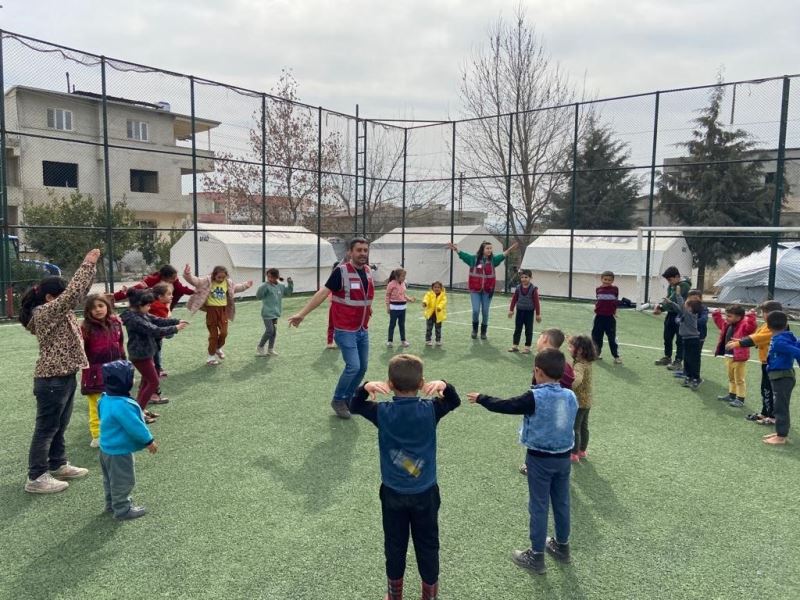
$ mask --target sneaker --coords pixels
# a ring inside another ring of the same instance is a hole
[[[744,400],[743,398],[736,397],[730,400],[729,399],[728,405],[732,407],[739,408],[743,407],[745,405]]]
[[[146,513],[146,508],[143,506],[134,506],[132,504],[127,512],[119,516],[114,517],[118,520],[132,520],[144,516]]]
[[[674,360],[670,365],[667,365],[667,369],[671,371],[675,371],[682,370],[682,361],[678,360]]]
[[[636,306],[636,310],[640,312],[650,309],[653,305],[650,303],[645,303],[647,302],[639,304]]]
[[[513,346],[507,350],[510,352],[515,353],[519,351],[519,349],[517,346]]]
[[[520,473],[527,476],[528,471],[527,470],[527,466],[524,462],[518,469]]]
[[[225,358],[225,354],[222,348],[220,348],[216,351],[216,355],[220,360],[224,360]]]
[[[570,460],[572,463],[576,463],[579,462],[579,455],[576,453],[571,453],[570,456]]]
[[[440,347],[443,346],[443,342],[441,340],[437,340],[435,343],[435,345]]]
[[[90,445],[91,448],[99,448],[99,439],[97,438],[92,438]]]
[[[338,418],[345,419],[350,419],[351,415],[348,408],[347,403],[343,401],[331,400],[331,406],[335,413]]]
[[[278,353],[273,349],[268,349],[267,351],[267,355],[272,356],[278,356]]]
[[[46,472],[34,480],[28,479],[27,480],[24,487],[24,491],[29,493],[44,494],[48,494],[60,492],[66,489],[70,485],[65,481],[60,481],[54,478],[51,474]]]
[[[401,344],[401,346],[405,348],[410,347],[410,342],[406,341],[402,341]]]
[[[542,574],[546,572],[546,567],[544,557],[544,552],[535,552],[530,548],[524,551],[520,551],[516,550],[512,552],[512,561],[518,566],[532,571],[537,574]]]
[[[683,386],[681,387],[690,387],[691,383],[691,380],[687,377],[685,377],[681,385]]]
[[[481,333],[480,335],[480,339],[483,340],[487,340],[487,334],[485,333]]]
[[[761,413],[749,413],[749,414],[745,416],[746,420],[751,421],[755,421],[757,422],[765,418]]]
[[[59,480],[69,480],[81,478],[87,476],[89,472],[89,469],[74,466],[67,462],[54,471],[50,471],[50,474],[55,478]]]
[[[722,395],[717,397],[717,400],[722,401],[726,401],[728,402],[734,399],[735,399],[735,395],[731,394],[725,394],[727,395]]]
[[[148,402],[151,404],[165,404],[169,403],[169,398],[158,394],[153,394]]]
[[[613,362],[615,364],[620,365],[624,363],[620,357],[614,357]]]
[[[657,366],[662,366],[669,365],[672,361],[671,357],[665,356],[653,363]]]
[[[768,425],[773,425],[777,422],[776,421],[773,417],[765,417],[763,418],[758,420],[757,423],[761,425],[770,426]]]
[[[211,366],[215,366],[221,364],[219,359],[216,356],[212,355],[207,357],[206,365]]]
[[[586,451],[580,451],[579,450],[578,455],[580,459],[584,459],[587,458],[588,455]]]
[[[677,378],[685,377],[685,374],[683,370],[678,370],[680,371],[673,371],[673,376]]]
[[[427,340],[425,343],[426,346],[431,347],[433,346],[433,342],[431,340]]]
[[[702,379],[696,379],[691,381],[690,385],[691,391],[695,391],[699,388],[703,381]]]
[[[257,351],[257,356],[266,356],[267,354],[264,347],[262,346],[257,346],[256,353]]]
[[[530,347],[525,346],[521,352],[521,354],[530,354],[531,352],[531,351]]]
[[[389,348],[393,348],[393,342],[389,341],[386,342],[386,347]]]
[[[571,559],[569,546],[568,542],[563,544],[558,542],[552,537],[547,537],[545,551],[550,554],[559,561],[565,563],[570,563]]]
[[[478,335],[476,331],[473,331],[471,334],[471,339],[477,339]]]

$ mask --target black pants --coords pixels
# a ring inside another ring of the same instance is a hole
[[[388,335],[388,341],[392,343],[394,335],[395,325],[398,324],[399,326],[400,337],[401,341],[406,341],[405,323],[406,317],[406,309],[401,310],[390,310],[390,321]]]
[[[598,355],[602,352],[604,335],[608,337],[609,348],[612,355],[615,359],[619,356],[616,335],[616,319],[614,315],[595,315],[591,336],[597,348]]]
[[[534,310],[517,309],[516,312],[515,323],[515,327],[513,335],[513,345],[519,345],[521,334],[524,326],[525,334],[525,346],[530,347],[532,343],[534,314]]]
[[[431,341],[432,337],[433,330],[435,329],[435,340],[440,343],[441,339],[442,323],[437,321],[436,315],[434,313],[431,317],[426,320],[426,334],[425,338],[426,342]]]
[[[762,363],[761,367],[762,375],[760,388],[762,400],[762,408],[760,414],[765,417],[774,417],[774,396],[771,382],[768,376],[766,363]]]
[[[394,580],[400,579],[404,576],[409,536],[409,530],[413,540],[418,569],[422,581],[430,585],[438,582],[439,572],[439,549],[438,512],[440,505],[440,497],[438,485],[434,485],[424,492],[417,494],[400,494],[383,485],[380,489],[387,578]]]
[[[699,338],[682,338],[683,356],[683,366],[684,376],[692,380],[700,380],[700,375],[701,349],[701,344]]]
[[[665,317],[663,333],[664,343],[664,355],[671,358],[673,354],[672,348],[673,340],[675,338],[676,344],[675,361],[682,361],[684,357],[682,338],[678,335],[679,325],[676,319],[677,315],[673,313],[667,313]]]
[[[35,427],[30,447],[28,475],[29,479],[34,480],[49,470],[56,470],[67,462],[65,443],[65,432],[71,417],[76,386],[76,376],[74,374],[60,377],[35,378],[33,391],[37,402]]]
[[[774,417],[776,421],[775,426],[777,435],[783,437],[788,435],[790,428],[790,418],[789,407],[792,391],[795,385],[795,376],[793,374],[789,376],[771,380],[772,388],[774,396]]]
[[[573,454],[579,451],[586,451],[589,440],[589,433],[588,424],[590,408],[579,408],[576,414],[574,426],[575,444],[572,450]]]

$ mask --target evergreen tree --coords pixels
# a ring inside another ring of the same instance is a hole
[[[632,226],[640,182],[634,172],[626,168],[629,156],[625,143],[613,140],[613,132],[610,128],[600,126],[593,117],[588,120],[586,131],[581,141],[577,157],[575,229],[630,229]],[[570,190],[556,196],[554,210],[549,219],[554,227],[570,228],[572,195]]]
[[[720,85],[712,89],[709,104],[694,121],[695,125],[691,140],[682,144],[688,151],[688,155],[680,159],[683,164],[663,172],[659,184],[660,208],[679,223],[689,226],[765,226],[770,224],[775,187],[764,183],[764,175],[760,162],[746,162],[755,157],[753,153],[755,143],[747,131],[725,129],[720,119],[721,106],[724,96],[724,87]],[[687,242],[693,254],[694,263],[698,270],[697,288],[703,289],[706,267],[714,267],[721,261],[754,251],[764,245],[764,240],[743,235],[726,234],[720,235],[687,236]]]

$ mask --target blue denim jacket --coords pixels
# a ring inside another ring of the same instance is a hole
[[[532,389],[535,401],[535,412],[524,416],[522,426],[520,430],[520,443],[530,449],[547,453],[557,454],[569,451],[574,445],[574,421],[579,406],[575,394],[570,390],[562,388],[559,383],[545,383],[534,385]]]

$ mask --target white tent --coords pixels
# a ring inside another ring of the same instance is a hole
[[[639,302],[644,293],[647,238],[645,233],[642,252],[637,249],[637,230],[575,230],[573,252],[573,297],[594,299],[600,273],[608,269],[615,273],[615,283],[620,291],[620,296]],[[528,246],[523,257],[521,268],[531,269],[534,273],[534,281],[543,295],[569,296],[570,230],[550,228]],[[667,286],[661,274],[669,266],[676,266],[683,275],[690,275],[692,271],[692,255],[681,232],[677,231],[654,234],[651,244],[649,294],[651,299],[660,299]]]
[[[428,286],[435,281],[441,281],[445,286],[449,284],[451,252],[446,246],[450,241],[450,226],[432,226],[430,227],[409,227],[405,229],[405,267],[407,271],[407,284]],[[401,265],[401,250],[403,241],[402,228],[396,228],[370,243],[370,263],[377,266],[376,280],[381,281],[388,279],[390,272]],[[471,253],[476,253],[482,241],[492,242],[494,253],[503,252],[503,244],[482,225],[454,226],[454,242],[461,250]],[[453,255],[453,286],[466,288],[469,268],[457,255]],[[502,263],[498,269],[498,290],[503,288],[505,270]]]
[[[240,225],[198,224],[199,267],[201,276],[210,273],[215,265],[221,265],[227,268],[233,280],[238,283],[252,279],[256,285],[242,295],[254,295],[258,284],[263,281],[262,268],[262,233],[257,226]],[[266,266],[278,268],[285,279],[288,275],[293,278],[295,292],[317,290],[317,250],[318,236],[301,226],[269,226],[266,236]],[[192,231],[187,231],[173,246],[170,253],[170,261],[180,272],[185,264],[194,265],[194,240]],[[322,238],[320,242],[320,280],[323,284],[337,258],[330,243]]]
[[[769,275],[770,257],[771,249],[769,245],[764,248],[739,260],[714,284],[722,288],[718,297],[719,302],[739,302],[749,304],[757,304],[766,300]],[[777,253],[775,288],[774,299],[780,302],[786,307],[800,307],[800,242],[779,243]]]

